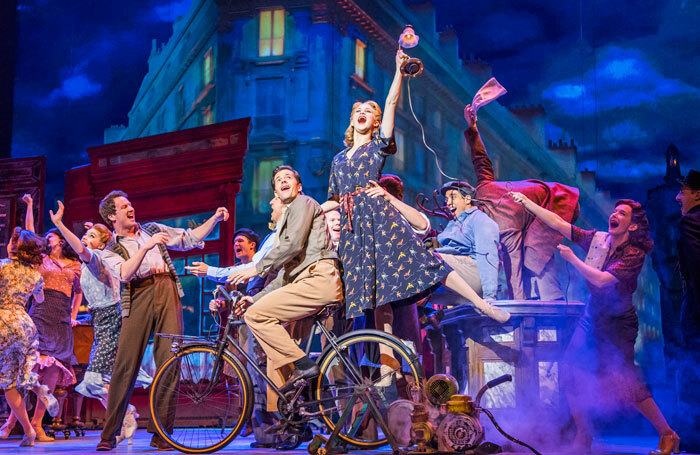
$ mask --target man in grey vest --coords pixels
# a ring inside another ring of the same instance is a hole
[[[104,221],[114,229],[114,239],[105,249],[103,259],[106,267],[122,284],[121,294],[122,326],[109,392],[107,416],[97,451],[110,451],[116,446],[116,433],[121,427],[151,332],[160,333],[183,334],[182,309],[180,299],[184,294],[170,257],[166,248],[181,251],[204,246],[203,240],[211,232],[218,222],[228,220],[227,208],[218,208],[213,216],[195,229],[176,229],[156,223],[137,224],[135,213],[126,193],[112,190],[100,203],[100,213]],[[169,341],[155,338],[153,351],[156,367],[160,367],[172,354]],[[163,399],[159,414],[166,417],[163,423],[167,432],[172,430],[174,415],[168,399]],[[154,434],[150,446],[163,450],[171,450],[170,446]],[[155,433],[155,426],[151,417],[148,424],[148,432]],[[172,377],[173,391],[178,378]]]

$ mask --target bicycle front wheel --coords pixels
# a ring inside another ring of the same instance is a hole
[[[173,357],[167,360],[156,373],[150,392],[149,406],[159,435],[176,449],[186,453],[210,453],[222,449],[236,437],[252,413],[253,403],[253,389],[249,375],[238,359],[225,353],[214,377],[217,355],[216,347],[209,345],[192,345],[184,348]]]
[[[346,408],[351,408],[339,434],[340,438],[349,443],[364,449],[372,449],[380,447],[388,443],[387,438],[368,404],[369,399],[374,403],[384,418],[389,404],[400,398],[411,399],[411,390],[420,391],[422,386],[423,373],[417,357],[400,339],[386,333],[374,330],[363,330],[350,333],[336,340],[339,348],[328,347],[318,362],[321,373],[316,383],[315,395],[324,420],[332,432]],[[368,395],[357,393],[363,387],[368,390]],[[351,399],[354,395],[355,402],[351,405]]]

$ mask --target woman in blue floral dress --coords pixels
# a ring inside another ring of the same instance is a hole
[[[510,315],[481,299],[466,282],[426,249],[396,209],[383,198],[370,196],[364,193],[372,187],[370,182],[379,180],[387,156],[394,154],[396,150],[393,134],[395,110],[401,86],[400,66],[407,56],[400,49],[396,55],[396,71],[386,100],[383,118],[379,106],[373,101],[354,103],[349,126],[345,134],[346,149],[333,158],[327,202],[323,205],[326,212],[340,205],[342,227],[338,251],[343,265],[347,317],[362,316],[366,310],[374,309],[375,327],[390,333],[394,314],[389,303],[400,304],[413,303],[443,284],[470,300],[482,312],[500,322],[508,321]]]

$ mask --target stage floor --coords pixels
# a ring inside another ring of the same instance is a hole
[[[20,437],[14,437],[8,440],[0,441],[0,453],[60,454],[73,454],[96,453],[94,449],[99,441],[99,431],[88,431],[84,438],[59,439],[51,443],[37,443],[33,448],[19,448]],[[652,437],[624,437],[614,438],[610,437],[603,441],[596,441],[593,448],[593,455],[646,455],[657,443],[659,439]],[[134,438],[133,445],[121,444],[111,454],[129,453],[158,452],[149,446],[150,436],[145,430],[138,430]],[[251,437],[236,438],[226,449],[217,453],[243,453],[253,455],[258,455],[275,453],[275,450],[259,449],[255,450],[250,448],[249,444],[255,440]],[[349,453],[368,455],[392,453],[387,446],[384,450],[368,451],[353,451]],[[299,449],[282,453],[293,455],[307,454],[305,443]],[[544,451],[542,455],[563,455],[564,451]],[[504,452],[504,455],[526,454],[531,452],[524,450],[517,452]]]

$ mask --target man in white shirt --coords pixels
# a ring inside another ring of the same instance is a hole
[[[183,328],[181,298],[184,294],[171,260],[166,248],[182,251],[205,246],[203,241],[218,223],[228,219],[227,208],[220,207],[205,223],[194,229],[176,229],[156,223],[138,224],[135,219],[135,212],[125,192],[112,191],[100,202],[100,213],[104,221],[114,229],[114,239],[105,249],[102,260],[108,271],[122,282],[121,303],[123,320],[118,349],[113,371],[107,408],[107,417],[97,451],[110,451],[116,446],[116,433],[121,427],[151,332],[160,333],[182,334]],[[154,360],[158,368],[173,355],[170,348],[170,340],[154,339]],[[164,399],[158,413],[166,418],[163,422],[166,431],[172,431],[174,414],[170,408],[170,400]],[[170,446],[154,434],[150,446],[163,450],[171,450]],[[148,432],[155,433],[155,426],[151,417],[148,424]],[[176,376],[171,390],[175,389]]]

